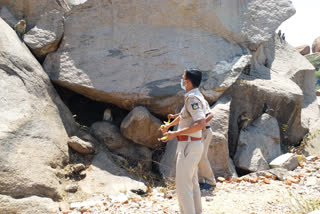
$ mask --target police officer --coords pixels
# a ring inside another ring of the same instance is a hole
[[[205,103],[206,109],[205,107],[206,116],[205,121],[206,119],[206,125],[205,129],[202,130],[202,141],[204,145],[204,147],[201,159],[198,166],[198,177],[200,188],[201,189],[210,189],[215,187],[216,186],[216,182],[213,171],[212,170],[211,165],[208,159],[208,149],[210,145],[212,138],[213,134],[211,129],[210,122],[213,117],[210,107],[207,101],[205,99]],[[173,119],[177,118],[180,114],[180,113],[176,114],[170,114],[168,115],[168,119]]]
[[[184,105],[178,117],[169,124],[164,126],[161,130],[167,138],[164,142],[170,141],[176,137],[178,141],[176,169],[176,190],[181,214],[189,214],[202,213],[201,198],[201,194],[198,182],[198,165],[202,155],[203,150],[202,135],[202,129],[204,129],[206,125],[205,116],[205,100],[200,92],[198,88],[201,82],[202,74],[199,70],[186,70],[181,81],[181,86],[186,92]],[[178,131],[168,131],[169,128],[178,124]]]

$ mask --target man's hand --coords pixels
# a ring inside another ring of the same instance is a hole
[[[164,132],[164,136],[168,136],[169,137],[161,142],[167,142],[175,138],[176,136],[177,138],[177,132],[175,131],[170,131],[165,133]]]

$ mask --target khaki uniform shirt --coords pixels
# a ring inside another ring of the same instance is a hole
[[[184,128],[189,127],[196,121],[203,119],[205,119],[205,110],[206,106],[205,102],[206,102],[203,96],[199,90],[198,88],[195,88],[185,94],[185,103],[180,113],[180,120],[178,128],[178,130],[180,130]],[[200,138],[202,137],[202,131],[200,130],[198,131],[187,135]]]

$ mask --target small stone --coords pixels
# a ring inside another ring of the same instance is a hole
[[[222,177],[218,177],[217,180],[221,182],[227,181],[226,180],[226,179]]]
[[[307,162],[308,161],[312,161],[316,160],[317,157],[315,156],[310,156],[306,157]]]
[[[267,178],[272,178],[273,176],[274,175],[268,172],[265,174],[266,179]]]
[[[72,167],[72,171],[75,173],[77,173],[85,169],[85,165],[80,163],[81,164],[76,164],[73,166]]]
[[[264,177],[263,182],[266,184],[270,184],[271,182],[269,179],[265,178]]]
[[[78,189],[78,185],[76,184],[70,184],[66,186],[65,191],[68,192],[75,193]]]

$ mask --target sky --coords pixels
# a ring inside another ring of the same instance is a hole
[[[320,0],[291,0],[296,10],[296,14],[294,15],[284,22],[281,25],[278,29],[281,29],[282,32],[285,33],[286,41],[294,47],[306,44],[312,47],[312,44],[315,39],[320,36]]]

